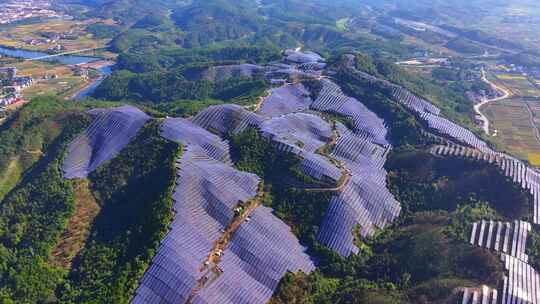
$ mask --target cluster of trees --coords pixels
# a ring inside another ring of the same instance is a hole
[[[61,302],[70,303],[128,303],[162,240],[168,230],[168,226],[172,218],[172,195],[175,185],[175,160],[180,152],[180,147],[175,143],[166,140],[159,136],[159,122],[151,122],[142,129],[134,140],[112,161],[99,168],[89,176],[92,192],[101,207],[101,211],[93,224],[90,238],[76,260],[66,280],[57,290]]]
[[[16,186],[25,171],[29,169],[40,157],[42,152],[47,151],[49,147],[62,132],[63,125],[69,122],[69,114],[80,109],[80,105],[74,104],[67,105],[65,101],[48,98],[37,98],[34,102],[26,106],[21,110],[14,113],[8,119],[0,128],[0,140],[2,143],[0,146],[0,200],[11,190]]]
[[[532,200],[529,194],[503,175],[494,165],[486,164],[455,157],[436,157],[429,153],[419,150],[418,149],[396,151],[391,154],[386,166],[390,173],[389,180],[389,186],[400,202],[405,213],[411,213],[423,211],[438,210],[452,211],[458,208],[459,204],[468,204],[478,201],[488,202],[499,214],[509,219],[527,217],[532,209]]]
[[[87,117],[73,114],[63,118],[62,125],[56,126],[59,130],[59,134],[47,144],[47,153],[27,171],[17,187],[9,192],[0,204],[0,300],[4,303],[27,303],[52,302],[56,301],[55,290],[57,285],[61,283],[65,273],[62,269],[57,268],[48,263],[48,258],[58,239],[64,230],[74,207],[73,190],[71,182],[64,179],[60,168],[64,150],[67,145],[88,123]],[[59,104],[39,105],[43,110],[50,110]],[[41,123],[36,112],[35,123]],[[28,114],[24,109],[19,115]],[[3,130],[2,135],[9,131]],[[34,124],[30,120],[27,124]]]
[[[465,94],[467,88],[459,85],[451,86],[442,86],[436,80],[410,74],[388,60],[382,59],[375,59],[373,57],[357,53],[355,63],[355,68],[402,86],[418,96],[423,97],[441,109],[444,116],[452,120],[473,130],[477,129],[472,120],[472,104]],[[333,65],[338,73],[337,78],[341,85],[347,88],[348,93],[365,103],[375,112],[380,116],[388,120],[387,114],[383,113],[380,108],[386,108],[386,111],[394,106],[390,105],[391,101],[386,100],[391,96],[386,88],[376,85],[368,83],[361,78],[355,75],[355,71],[348,66],[348,61],[342,57],[338,57],[333,59]],[[377,100],[369,100],[369,96]]]
[[[109,25],[102,23],[95,23],[86,27],[86,31],[87,31],[92,34],[94,38],[99,39],[110,39],[115,37],[121,32],[121,28],[117,26],[113,25]]]
[[[222,81],[212,82],[205,79],[195,80],[189,80],[184,75],[184,71],[181,69],[167,72],[153,72],[137,74],[125,70],[116,72],[106,79],[103,82],[94,92],[94,96],[100,99],[118,101],[128,101],[148,102],[157,104],[175,101],[190,100],[219,100],[243,104],[247,104],[256,100],[259,96],[263,95],[268,85],[265,80],[240,77],[233,77]]]
[[[180,151],[179,146],[159,136],[159,123],[150,121],[140,132],[131,144],[126,147],[114,160],[99,168],[89,176],[92,192],[102,209],[93,224],[90,238],[77,258],[65,283],[57,289],[62,303],[128,303],[159,245],[168,230],[168,226],[172,218],[172,195],[175,184],[175,160]]]
[[[458,173],[460,166],[453,163],[444,166],[442,161],[436,166],[431,162],[414,172],[415,164],[427,162],[424,158],[412,159],[408,153],[396,155],[391,162],[396,168],[390,181],[392,188],[404,192],[396,192],[397,197],[404,201],[404,213],[395,225],[383,231],[371,239],[362,241],[358,238],[357,245],[361,250],[360,254],[343,259],[317,242],[316,236],[331,197],[333,193],[313,193],[291,185],[283,175],[290,163],[276,161],[280,156],[268,141],[260,137],[254,129],[232,137],[231,145],[236,165],[239,169],[255,173],[263,178],[265,187],[264,204],[274,209],[275,214],[288,224],[318,263],[319,269],[310,275],[301,274],[289,275],[283,279],[271,302],[275,304],[282,303],[363,303],[381,303],[440,302],[451,298],[456,287],[475,286],[481,282],[496,286],[502,278],[502,265],[496,256],[482,249],[470,247],[466,241],[469,231],[464,227],[481,218],[500,218],[496,210],[485,204],[472,200],[458,206],[459,197],[477,197],[495,202],[497,211],[506,197],[496,197],[509,188],[510,183],[506,181],[492,185],[495,189],[487,189],[482,179],[466,178],[473,173],[467,172]],[[450,175],[450,183],[460,183],[438,191],[433,191],[432,179],[438,181],[440,175]],[[462,187],[461,178],[471,183],[471,187]],[[446,192],[446,196],[441,203],[439,191]],[[511,191],[510,196],[524,197]],[[420,179],[414,183],[410,182],[410,178]],[[471,165],[471,171],[481,170]],[[489,175],[486,180],[498,180]],[[494,195],[489,194],[489,190],[495,190]],[[509,210],[502,210],[511,217]]]

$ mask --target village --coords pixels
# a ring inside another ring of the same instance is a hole
[[[4,67],[0,69],[0,111],[4,108],[11,105],[22,101],[22,90],[32,85],[34,81],[32,77],[26,76],[17,76],[17,68],[13,67]]]
[[[20,0],[16,1],[8,0],[4,3],[0,3],[0,24],[8,24],[32,18],[46,18],[59,17],[58,13],[50,9],[51,3],[49,0]]]

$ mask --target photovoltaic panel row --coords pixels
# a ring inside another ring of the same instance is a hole
[[[125,146],[129,144],[139,131],[150,118],[147,114],[132,106],[123,106],[121,107],[106,109],[95,109],[87,112],[95,118],[90,126],[81,134],[71,142],[67,149],[67,153],[62,166],[64,177],[69,179],[80,178],[84,178],[101,165],[115,157]]]
[[[242,224],[235,234],[228,248],[225,252],[220,266],[223,272],[216,281],[202,289],[192,302],[196,304],[210,303],[237,304],[267,303],[282,277],[288,272],[296,273],[301,271],[307,274],[315,269],[312,259],[305,253],[305,248],[301,246],[289,227],[272,214],[272,210],[265,207],[259,207],[253,212],[251,222]]]
[[[266,117],[276,117],[285,114],[307,110],[312,102],[311,98],[309,97],[309,93],[301,83],[296,84],[286,85],[270,90],[270,95],[264,99],[264,101],[258,113]]]
[[[425,123],[429,129],[442,136],[447,137],[482,151],[487,152],[492,151],[486,143],[478,138],[476,135],[467,129],[460,126],[440,116],[439,116],[426,112],[420,113],[420,117]]]
[[[373,234],[376,228],[383,228],[394,220],[399,216],[401,209],[400,205],[385,187],[360,176],[353,176],[351,180],[340,193],[332,198],[328,209],[319,230],[318,239],[321,243],[327,246],[343,256],[347,256],[357,253],[358,249],[354,244],[354,237],[353,233],[358,225],[360,229],[360,235],[365,237]]]
[[[356,99],[346,96],[337,84],[327,79],[321,80],[322,88],[317,98],[313,103],[311,108],[318,111],[336,114],[350,120],[352,123],[354,133],[363,134],[371,139],[372,141],[381,145],[388,145],[388,141],[386,140],[387,132],[384,121],[371,111],[363,104]]]
[[[527,242],[528,233],[531,229],[531,225],[526,222],[517,220],[512,223],[508,222],[492,221],[481,220],[483,221],[473,223],[469,244],[482,247],[507,254],[520,259],[525,262],[528,262],[528,256],[525,249]]]
[[[509,155],[502,153],[489,150],[487,152],[455,144],[439,145],[432,147],[431,152],[436,155],[447,156],[461,157],[472,160],[493,164],[507,177],[520,186],[524,190],[528,191],[531,195],[533,199],[533,223],[537,224],[540,223],[540,172],[536,169],[529,167],[523,162]]]
[[[331,125],[318,116],[311,114],[301,113],[288,114],[268,120],[262,123],[260,127],[263,135],[268,137],[272,140],[297,146],[302,149],[308,152],[314,152],[326,144],[331,141],[333,134]]]
[[[284,58],[288,61],[299,64],[312,63],[323,62],[324,60],[319,54],[309,51],[304,52],[295,50],[286,50],[284,54],[285,54],[286,58]]]
[[[482,286],[482,289],[464,288],[463,293],[462,300],[461,304],[499,304],[498,299],[498,292],[496,289],[492,289],[487,286]]]
[[[264,120],[265,119],[261,116],[246,110],[240,106],[232,104],[225,104],[227,105],[212,106],[207,108],[196,115],[192,121],[197,125],[207,130],[223,135],[229,133],[236,134],[240,133],[249,127],[259,127]]]
[[[529,264],[519,259],[502,253],[501,258],[509,275],[504,277],[502,292],[498,293],[502,295],[501,303],[510,303],[508,304],[518,303],[527,304],[540,303],[540,274]]]
[[[205,150],[210,158],[230,164],[229,146],[227,142],[222,140],[219,136],[215,135],[183,118],[170,118],[165,120],[162,126],[162,136],[170,140],[181,143],[187,146],[198,146]]]
[[[184,303],[192,296],[192,292],[206,272],[201,271],[205,259],[213,248],[214,243],[221,235],[234,216],[233,210],[241,202],[246,202],[256,195],[260,180],[256,175],[241,172],[233,168],[228,159],[228,144],[185,119],[167,119],[162,126],[162,136],[185,145],[182,156],[177,162],[177,185],[173,195],[175,216],[169,232],[162,242],[133,299],[133,303]]]

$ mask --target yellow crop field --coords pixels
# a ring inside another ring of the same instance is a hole
[[[540,167],[540,154],[536,153],[530,153],[528,156],[528,160],[530,164],[536,167]]]
[[[0,45],[39,51],[46,51],[51,47],[58,45],[62,45],[67,50],[75,50],[89,48],[104,47],[111,39],[96,39],[90,34],[85,31],[85,27],[100,20],[79,21],[61,20],[49,20],[44,22],[35,24],[16,26],[0,33]],[[70,33],[76,36],[78,39],[62,39],[53,43],[46,42],[41,34],[44,32],[51,32],[60,34],[65,33]],[[36,43],[30,43],[33,41],[39,41]]]
[[[504,80],[527,80],[527,78],[521,75],[507,74],[501,74],[497,75],[497,78]]]

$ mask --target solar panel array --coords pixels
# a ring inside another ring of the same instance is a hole
[[[137,291],[133,303],[185,303],[204,274],[200,270],[206,257],[210,252],[214,243],[234,217],[233,209],[241,202],[245,202],[254,197],[257,193],[260,180],[256,175],[238,171],[228,162],[229,157],[222,154],[228,147],[224,141],[219,142],[213,135],[184,119],[167,119],[162,126],[162,135],[185,145],[183,155],[177,162],[177,185],[173,195],[175,216],[171,229],[161,244],[151,266],[145,274]]]
[[[251,216],[251,221],[240,226],[231,241],[229,248],[225,252],[219,267],[224,271],[219,277],[207,287],[201,290],[191,303],[198,304],[208,304],[212,303],[229,304],[267,303],[272,295],[282,277],[288,272],[300,272],[309,273],[315,269],[313,262],[305,252],[305,248],[299,245],[298,241],[292,233],[289,227],[274,216],[271,209],[264,207],[258,207]]]
[[[322,88],[317,98],[310,108],[323,112],[333,113],[351,120],[352,124],[354,125],[353,130],[355,133],[364,135],[373,141],[381,145],[388,145],[388,141],[386,140],[387,132],[384,121],[371,111],[363,104],[356,99],[346,96],[337,84],[327,79],[321,80]]]
[[[521,161],[511,156],[490,150],[490,152],[485,152],[463,146],[452,144],[447,145],[437,145],[431,148],[431,152],[436,155],[445,156],[451,156],[460,157],[482,162],[493,164],[498,167],[505,176],[510,178],[515,183],[520,185],[522,189],[528,191],[533,198],[533,223],[540,224],[540,172],[535,169],[529,167]]]
[[[167,118],[162,125],[162,136],[170,140],[189,146],[197,146],[203,149],[210,158],[226,163],[231,163],[229,152],[229,144],[218,136],[213,134],[183,118]]]
[[[324,61],[324,60],[319,54],[309,51],[304,52],[292,50],[286,50],[285,52],[286,60],[291,62],[300,64],[313,63]]]
[[[297,146],[302,149],[309,152],[314,152],[332,139],[333,134],[331,125],[318,116],[311,114],[301,113],[288,114],[268,120],[262,123],[260,127],[262,134],[270,138],[274,141]]]
[[[369,82],[374,83],[386,88],[390,89],[392,95],[395,100],[403,105],[408,109],[433,132],[450,139],[485,152],[491,151],[487,144],[481,140],[473,133],[467,129],[456,124],[440,116],[440,109],[423,99],[415,95],[403,87],[393,84],[385,80],[377,78],[364,72],[356,70],[356,74]],[[349,64],[354,69],[352,63]]]
[[[506,222],[481,220],[483,221],[473,223],[470,240],[470,244],[482,247],[507,254],[526,262],[528,261],[528,257],[525,251],[528,233],[531,229],[531,225],[529,223],[522,221],[514,221],[514,223]]]
[[[432,114],[428,112],[424,112],[420,114],[420,119],[423,120],[429,129],[440,135],[448,138],[448,137],[456,141],[485,152],[492,151],[489,147],[485,142],[481,140],[473,133],[467,129],[460,126],[442,117]]]
[[[441,113],[440,109],[423,99],[418,97],[402,87],[394,86],[392,92],[393,95],[396,99],[409,108],[419,113],[427,112],[437,116]]]
[[[357,251],[353,241],[353,230],[358,225],[362,225],[361,234],[365,236],[373,234],[376,228],[383,228],[398,216],[401,209],[399,204],[386,187],[386,172],[383,168],[390,146],[386,139],[387,130],[383,121],[358,101],[345,95],[336,84],[328,80],[323,80],[323,88],[317,99],[310,107],[315,110],[330,112],[346,117],[353,122],[354,130],[349,130],[342,124],[338,123],[339,138],[332,156],[342,162],[353,176],[350,180],[332,200],[319,232],[319,241],[343,255],[347,256]],[[321,119],[311,114],[299,113],[285,115],[267,120],[237,107],[234,112],[217,106],[198,115],[193,121],[210,130],[217,130],[224,135],[231,130],[235,133],[244,129],[236,126],[259,126],[263,134],[272,138],[279,150],[296,154],[303,158],[301,168],[304,173],[316,179],[339,181],[342,177],[343,171],[330,162],[326,157],[312,152],[327,142],[331,135],[330,126]],[[348,217],[348,221],[341,220]]]
[[[383,167],[391,147],[386,139],[387,129],[383,120],[356,99],[346,96],[338,85],[325,78],[322,82],[322,88],[317,99],[313,103],[311,108],[319,111],[332,113],[350,120],[353,126],[351,131],[341,123],[336,123],[336,127],[339,137],[331,156],[341,162],[347,169],[352,176],[350,180],[337,195],[332,198],[328,210],[318,232],[318,240],[341,255],[346,256],[359,251],[355,245],[353,232],[357,225],[361,227],[360,232],[362,236],[372,235],[376,228],[383,228],[399,216],[401,209],[400,205],[386,187],[386,179],[387,173]]]
[[[484,286],[481,295],[477,290],[468,288],[464,289],[462,303],[500,303],[504,304],[525,303],[540,303],[540,275],[531,265],[527,263],[528,257],[525,253],[525,249],[527,242],[527,233],[531,228],[529,223],[521,221],[515,221],[514,224],[482,220],[473,224],[470,243],[500,252],[501,260],[504,264],[506,275],[504,276],[503,283],[497,290],[493,290]]]
[[[503,262],[508,273],[508,275],[504,277],[502,291],[498,291],[502,296],[501,303],[508,304],[520,303],[525,304],[533,304],[540,303],[540,275],[532,266],[517,258],[506,254],[502,254],[501,259]]]
[[[360,235],[365,236],[374,234],[376,228],[383,228],[397,218],[401,210],[400,204],[385,187],[364,177],[354,175],[350,181],[340,193],[332,198],[329,207],[319,231],[318,236],[319,241],[343,256],[348,256],[353,253],[357,253],[358,249],[354,244],[354,237],[353,232],[356,227],[360,225]]]
[[[463,293],[462,304],[498,304],[498,292],[496,289],[492,289],[486,286],[482,286],[482,289],[464,288]]]
[[[173,195],[175,216],[169,232],[162,242],[152,263],[142,279],[132,303],[186,303],[189,299],[193,303],[267,303],[282,277],[288,272],[311,272],[315,266],[288,226],[275,217],[269,208],[259,207],[254,211],[249,222],[241,225],[234,235],[219,265],[222,272],[215,281],[211,281],[195,293],[200,284],[209,274],[210,270],[203,270],[204,261],[212,249],[214,244],[234,217],[233,209],[241,202],[246,202],[256,195],[260,179],[255,175],[238,171],[232,167],[228,153],[228,144],[216,136],[187,120],[179,118],[166,119],[162,126],[162,137],[184,144],[184,153],[177,162],[178,174],[177,185]]]
[[[272,89],[269,96],[266,97],[259,111],[260,114],[266,117],[273,117],[285,114],[307,110],[312,102],[309,96],[309,92],[304,87],[301,83],[295,84],[287,85]]]
[[[259,127],[264,120],[265,119],[261,116],[246,110],[240,106],[232,104],[227,104],[225,105],[211,106],[200,112],[193,118],[193,122],[203,128],[213,132],[216,132],[221,135],[225,135],[229,133],[236,134],[240,133],[250,127]]]
[[[304,174],[319,180],[329,179],[335,181],[341,178],[342,172],[326,158],[313,152],[319,147],[324,145],[324,141],[331,137],[331,126],[316,115],[304,113],[295,113],[269,119],[254,113],[250,112],[239,106],[233,105],[220,105],[207,108],[194,117],[193,122],[206,129],[223,135],[228,133],[237,134],[249,127],[254,127],[260,129],[263,135],[272,139],[277,149],[284,152],[295,154],[303,159],[300,168]]]
[[[214,66],[207,69],[203,74],[204,79],[210,79],[213,81],[223,81],[230,78],[235,77],[241,77],[250,78],[255,76],[259,73],[264,73],[265,68],[261,66],[252,64],[240,64],[236,65],[232,65]]]
[[[326,63],[320,62],[311,62],[309,63],[305,63],[298,66],[299,70],[309,74],[315,74],[322,75],[323,69],[327,66]]]
[[[123,106],[121,107],[106,109],[95,109],[87,112],[95,118],[89,127],[69,144],[65,158],[62,167],[64,173],[64,177],[69,179],[80,178],[84,178],[101,165],[115,157],[125,146],[129,144],[143,126],[150,118],[147,114],[132,106]]]

